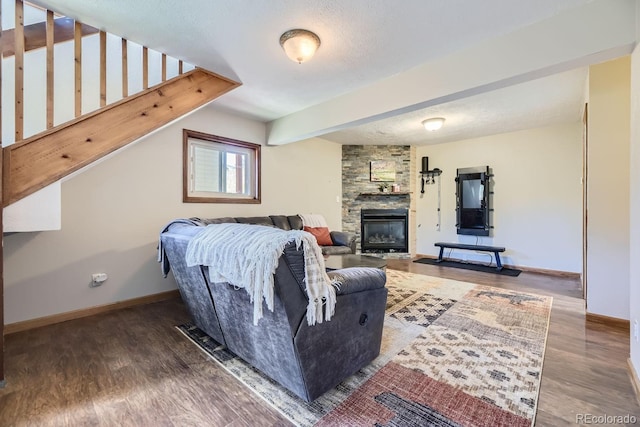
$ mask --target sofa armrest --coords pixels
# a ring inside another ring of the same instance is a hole
[[[343,246],[350,246],[351,241],[354,240],[356,236],[352,233],[337,231],[331,231],[330,234],[334,245]]]
[[[302,372],[308,391],[308,401],[314,400],[325,392],[370,363],[380,352],[388,289],[380,284],[384,271],[371,272],[371,276],[379,279],[370,280],[380,288],[338,295],[335,312],[330,321],[310,326],[306,321],[302,321],[294,340]],[[345,269],[332,272],[351,277],[352,273]],[[342,287],[343,291],[356,291],[349,280],[349,285]],[[362,268],[363,274],[369,276],[363,271],[370,269]]]
[[[356,235],[353,233],[337,231],[331,231],[330,233],[333,244],[337,246],[346,246],[352,248],[352,253],[355,253],[355,245]]]
[[[340,282],[340,285],[336,292],[336,295],[345,295],[384,287],[386,282],[386,273],[381,269],[366,267],[351,267],[328,272],[329,277],[333,280]]]

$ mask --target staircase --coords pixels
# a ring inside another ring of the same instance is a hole
[[[0,15],[15,15],[15,26],[0,32],[0,79],[2,91],[13,92],[14,103],[4,103],[0,112],[0,131],[3,147],[0,151],[0,167],[2,182],[0,197],[0,230],[2,230],[2,208],[14,209],[28,196],[35,197],[53,187],[63,178],[210,102],[241,84],[148,48],[19,0],[1,0]],[[4,331],[2,266],[0,262],[0,388],[4,383]],[[44,210],[57,207],[35,201]],[[0,261],[2,260],[2,248],[0,244]]]
[[[201,69],[195,69],[138,94],[126,98],[119,102],[82,116],[75,120],[4,148],[3,187],[3,205],[7,206],[87,165],[209,102],[237,86],[236,83]]]
[[[13,57],[14,70],[3,70],[4,74],[12,74],[15,95],[13,128],[16,141],[8,146],[5,128],[3,144],[2,205],[6,207],[78,170],[120,148],[208,103],[240,84],[198,67],[185,72],[182,61],[173,60],[177,65],[174,77],[167,79],[168,56],[64,17],[56,17],[55,12],[43,10],[17,0],[15,4],[15,28],[2,31],[3,58]],[[25,85],[46,74],[46,91],[36,95]],[[74,70],[66,84],[74,90],[63,90],[58,76],[65,68]],[[151,64],[154,52],[161,72],[155,72],[157,84],[149,85],[153,72]],[[69,104],[73,104],[73,117],[54,111],[58,105],[70,111]],[[87,75],[85,61],[93,61],[98,73]],[[119,63],[122,76],[115,76],[109,63],[115,61]],[[36,21],[38,13],[43,21],[24,25],[25,17]],[[115,92],[121,98],[108,104]],[[63,59],[73,60],[73,64],[61,65]],[[87,92],[94,93],[93,100],[87,101]],[[40,106],[47,107],[39,108],[42,118],[33,113]],[[39,65],[37,55],[43,57]],[[66,97],[62,105],[59,97]],[[40,123],[41,130],[32,123]]]

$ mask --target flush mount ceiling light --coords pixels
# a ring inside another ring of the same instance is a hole
[[[301,64],[312,58],[319,47],[321,43],[319,38],[317,35],[310,31],[302,29],[292,29],[282,34],[280,38],[280,44],[287,55],[290,59]]]
[[[445,119],[440,117],[436,117],[438,118],[432,118],[422,121],[422,125],[424,126],[426,130],[431,131],[435,131],[439,129],[444,125]]]

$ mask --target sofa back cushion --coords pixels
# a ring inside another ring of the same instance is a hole
[[[303,229],[303,225],[302,220],[299,215],[291,215],[293,216],[288,216],[287,218],[291,227],[291,229],[296,230],[301,230]]]
[[[236,217],[235,220],[238,223],[248,224],[261,225],[273,227],[273,223],[270,217],[266,216],[264,217]]]
[[[240,223],[273,226],[277,227],[286,231],[291,230],[303,230],[303,224],[301,218],[297,215],[292,215],[288,216],[284,215],[272,215],[270,216],[242,217],[233,217],[211,218],[206,219],[196,218],[198,221],[205,225],[211,224],[230,223]]]
[[[271,215],[269,217],[274,225],[279,228],[286,231],[291,230],[291,227],[287,218],[285,215]]]
[[[236,219],[232,217],[223,217],[219,218],[209,218],[205,219],[197,218],[193,218],[205,225],[205,226],[211,224],[232,223],[236,223]]]

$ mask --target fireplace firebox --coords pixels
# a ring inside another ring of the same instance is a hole
[[[408,209],[361,209],[361,250],[363,253],[368,252],[380,252],[384,253],[395,252],[408,252]]]

